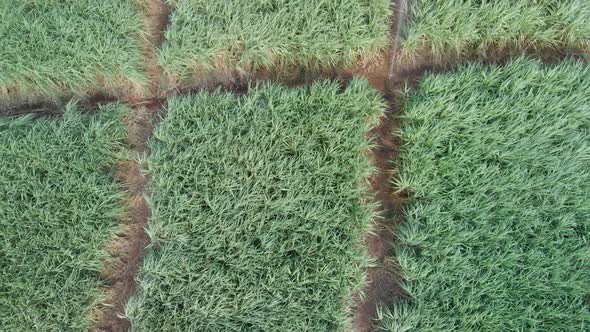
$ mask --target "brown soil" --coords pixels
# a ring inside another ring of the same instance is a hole
[[[103,277],[109,284],[103,291],[107,298],[98,308],[97,323],[91,331],[103,331],[108,332],[121,331],[128,331],[131,323],[123,317],[125,306],[135,287],[134,278],[143,260],[145,248],[149,242],[149,238],[145,231],[147,221],[150,216],[150,209],[142,196],[131,194],[126,203],[129,209],[128,218],[123,225],[123,231],[121,235],[111,241],[108,245],[108,250],[117,257],[108,265],[110,269],[103,272]],[[141,183],[131,183],[132,186],[141,186]]]
[[[125,218],[121,221],[123,230],[121,234],[109,242],[108,248],[113,258],[105,263],[106,267],[102,274],[108,285],[104,292],[107,298],[100,306],[96,315],[96,324],[92,331],[116,332],[129,330],[130,323],[124,316],[125,305],[135,289],[135,277],[143,261],[145,250],[149,242],[149,237],[145,231],[151,211],[143,195],[149,182],[149,177],[141,172],[142,166],[135,160],[128,160],[118,165],[117,178],[126,186],[127,196],[125,204],[128,209]],[[153,131],[153,121],[159,117],[161,111],[165,109],[166,105],[156,102],[133,108],[126,120],[128,131],[128,144],[141,156],[149,153],[147,142]]]
[[[146,33],[143,45],[143,51],[145,64],[144,66],[150,81],[149,96],[159,96],[161,93],[162,71],[157,61],[157,51],[162,45],[164,41],[164,34],[168,27],[171,11],[165,0],[139,0],[144,13],[144,29]]]
[[[367,284],[361,292],[354,297],[353,328],[355,332],[369,332],[377,330],[375,325],[378,311],[381,307],[388,308],[405,296],[401,283],[402,279],[399,267],[394,261],[392,247],[395,239],[394,228],[401,221],[404,198],[394,191],[392,173],[394,166],[392,162],[396,157],[400,144],[393,132],[398,128],[397,117],[401,109],[401,104],[398,97],[403,80],[395,81],[397,76],[396,56],[400,38],[409,10],[409,0],[393,0],[392,4],[395,14],[391,26],[392,44],[385,61],[380,61],[380,66],[369,72],[367,76],[372,86],[382,91],[390,106],[382,117],[379,125],[371,131],[370,136],[375,138],[376,147],[372,152],[373,161],[378,171],[370,180],[371,188],[375,198],[379,205],[380,218],[376,219],[372,231],[365,237],[365,245],[370,256],[378,263],[367,270]]]
[[[393,132],[397,127],[396,118],[400,109],[392,97],[389,108],[383,116],[379,125],[371,131],[371,137],[375,137],[376,148],[372,151],[373,162],[378,171],[370,180],[371,190],[374,194],[375,199],[379,204],[380,218],[376,219],[372,231],[365,237],[365,245],[369,255],[377,262],[376,266],[370,267],[367,272],[367,283],[361,294],[355,295],[355,301],[353,323],[355,332],[367,332],[376,330],[374,325],[378,307],[388,307],[406,295],[400,285],[401,276],[398,266],[393,260],[392,247],[395,238],[394,231],[395,226],[401,221],[404,198],[394,191],[392,173],[393,167],[392,162],[396,157],[400,145]]]

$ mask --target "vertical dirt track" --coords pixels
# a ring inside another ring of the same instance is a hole
[[[399,268],[393,259],[392,247],[395,239],[394,228],[401,221],[404,198],[394,191],[392,174],[393,168],[392,161],[396,158],[400,145],[399,140],[395,137],[394,132],[398,127],[397,118],[401,110],[402,105],[400,95],[405,79],[401,77],[397,63],[397,57],[400,39],[410,11],[411,0],[394,0],[392,3],[394,14],[391,25],[392,44],[387,57],[387,61],[381,68],[381,72],[369,75],[370,82],[376,77],[382,78],[383,82],[379,84],[371,83],[375,87],[382,91],[388,104],[388,108],[382,117],[379,125],[371,131],[370,136],[375,138],[376,147],[372,152],[373,162],[377,169],[377,173],[370,180],[371,190],[379,207],[380,218],[376,219],[372,232],[366,236],[365,243],[368,253],[374,260],[376,264],[367,270],[367,285],[355,298],[353,312],[353,331],[358,332],[371,332],[377,330],[376,321],[378,309],[382,307],[388,307],[405,296],[401,284],[401,276]]]
[[[168,28],[171,11],[165,0],[139,0],[144,12],[144,29],[146,33],[143,44],[143,51],[145,63],[145,69],[150,82],[148,94],[153,97],[159,96],[163,90],[162,86],[162,71],[157,60],[157,51],[163,44],[165,40],[165,32]]]
[[[145,94],[150,98],[134,103],[129,103],[130,111],[125,121],[128,134],[128,144],[135,159],[125,161],[118,165],[117,177],[125,186],[127,193],[126,207],[127,211],[126,216],[122,222],[124,231],[122,235],[112,240],[108,246],[109,251],[115,259],[108,264],[109,268],[103,272],[103,278],[108,282],[108,287],[104,290],[107,297],[106,301],[100,305],[97,323],[91,330],[105,332],[127,332],[131,326],[130,321],[124,317],[126,304],[136,287],[135,278],[142,264],[145,253],[145,249],[149,243],[149,235],[145,232],[151,214],[151,210],[144,196],[150,178],[142,172],[144,165],[140,164],[150,152],[148,142],[152,134],[155,122],[167,107],[166,98],[159,98],[161,93],[162,72],[157,61],[157,50],[162,44],[164,40],[164,33],[168,25],[170,10],[163,0],[145,0],[139,3],[144,13],[144,29],[146,33],[144,40],[143,49],[146,72],[150,81],[149,87]]]
[[[389,100],[390,106],[381,119],[380,125],[371,131],[371,136],[375,138],[376,147],[372,152],[373,161],[379,172],[370,179],[371,190],[379,206],[380,218],[376,220],[372,232],[366,236],[365,243],[368,253],[375,261],[376,265],[369,268],[367,272],[367,284],[360,294],[355,297],[353,324],[354,332],[369,332],[375,330],[375,321],[379,307],[388,307],[404,296],[404,292],[400,285],[400,276],[399,269],[392,259],[392,246],[394,239],[394,227],[400,220],[404,199],[394,192],[392,184],[392,161],[396,156],[400,143],[394,138],[393,131],[396,127],[396,117],[399,109],[393,100]]]
[[[128,331],[131,323],[124,317],[125,305],[135,289],[135,277],[141,266],[145,253],[145,249],[149,242],[149,237],[145,231],[151,212],[144,195],[150,177],[142,173],[142,166],[138,160],[128,160],[118,164],[117,177],[125,186],[127,193],[127,199],[125,203],[127,207],[126,217],[122,220],[123,234],[116,238],[112,239],[108,246],[108,250],[115,259],[109,264],[110,268],[103,272],[103,278],[108,282],[108,287],[104,290],[107,297],[106,301],[99,308],[98,322],[92,330],[108,332]],[[145,157],[149,152],[148,142],[153,130],[153,120],[159,117],[166,105],[157,100],[150,103],[139,106],[131,110],[126,120],[126,124],[128,131],[128,143],[139,158]]]

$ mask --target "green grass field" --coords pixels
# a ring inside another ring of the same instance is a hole
[[[352,293],[361,286],[368,259],[361,246],[363,237],[375,216],[373,204],[362,204],[368,198],[366,179],[373,170],[366,156],[370,144],[366,134],[383,110],[383,100],[363,81],[355,81],[342,93],[337,83],[315,83],[312,87],[291,89],[267,85],[251,88],[246,96],[219,93],[170,98],[167,117],[157,130],[151,144],[152,154],[148,161],[152,181],[150,203],[153,214],[148,226],[152,244],[139,275],[137,292],[128,305],[127,313],[134,331],[344,331],[349,324]]]
[[[140,42],[143,29],[140,14],[133,4],[135,0],[105,0],[101,1],[81,0],[62,0],[58,1],[38,0],[2,0],[0,4],[0,99],[4,99],[25,96],[49,96],[69,94],[84,95],[90,93],[104,92],[117,94],[123,91],[136,89],[146,81],[142,69]]]
[[[232,1],[170,0],[173,10],[169,28],[166,32],[166,41],[159,53],[159,62],[170,79],[177,80],[188,80],[194,75],[235,68],[249,71],[264,68],[281,68],[297,66],[313,69],[328,67],[335,65],[352,65],[361,59],[370,61],[388,46],[388,20],[390,12],[388,0],[340,0],[334,1],[312,0],[246,0]]]
[[[406,211],[404,224],[399,230],[398,259],[406,279],[404,286],[411,299],[408,305],[397,307],[385,323],[388,331],[584,331],[590,327],[589,295],[590,271],[590,66],[567,61],[555,67],[546,67],[535,61],[520,59],[504,67],[467,66],[455,73],[427,76],[416,91],[409,94],[402,122],[401,136],[405,142],[401,153],[397,186],[413,196]]]
[[[447,0],[414,0],[412,21],[406,30],[407,36],[401,43],[402,51],[407,55],[412,56],[430,54],[436,59],[476,53],[482,54],[491,48],[515,47],[520,48],[526,47],[543,48],[568,48],[590,50],[590,2],[583,0],[522,0],[518,1],[502,0],[495,1]]]
[[[101,262],[108,256],[104,244],[118,229],[117,222],[121,212],[122,189],[113,179],[113,166],[122,155],[125,130],[120,119],[122,112],[118,106],[103,107],[99,116],[81,116],[74,105],[68,105],[63,120],[33,120],[29,117],[14,119],[0,119],[0,328],[4,331],[83,331],[88,329],[94,305],[102,298],[99,293]]]

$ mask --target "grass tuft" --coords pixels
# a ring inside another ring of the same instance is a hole
[[[401,43],[402,51],[409,55],[416,56],[427,52],[433,55],[435,59],[465,55],[486,53],[490,48],[519,47],[562,49],[566,48],[590,51],[590,2],[583,0],[521,0],[517,1],[505,0],[494,1],[484,0],[415,0],[411,21],[406,31],[406,38]]]
[[[401,152],[397,185],[399,189],[412,192],[414,197],[406,211],[406,220],[398,235],[397,259],[406,276],[404,287],[411,299],[410,303],[396,307],[385,322],[387,331],[586,331],[590,325],[590,313],[588,305],[590,278],[590,109],[590,66],[570,61],[549,68],[536,61],[519,59],[503,67],[466,66],[456,73],[426,76],[417,91],[409,94],[405,114],[402,119],[401,136],[405,144]]]
[[[252,87],[246,96],[219,93],[170,98],[167,117],[157,130],[151,145],[152,154],[148,160],[151,182],[149,202],[153,212],[148,231],[154,244],[149,250],[138,278],[138,291],[128,304],[127,314],[135,331],[344,331],[349,324],[352,293],[362,286],[368,258],[360,245],[374,216],[374,205],[362,203],[368,198],[366,179],[373,169],[366,155],[371,145],[366,133],[376,122],[384,107],[381,97],[363,81],[354,81],[343,92],[337,83],[321,82],[307,88],[291,89],[268,85]]]
[[[50,96],[66,94],[83,95],[102,92],[116,94],[146,83],[145,75],[141,71],[142,66],[141,37],[143,29],[140,16],[132,1],[114,0],[91,1],[87,0],[4,0],[0,2],[0,98],[27,96]]]
[[[355,64],[361,57],[369,61],[387,46],[389,37],[388,19],[390,14],[389,0],[339,0],[335,1],[313,0],[260,0],[236,1],[169,0],[173,9],[170,26],[165,35],[167,40],[159,53],[159,63],[169,77],[180,81],[187,80],[197,74],[233,68],[249,71],[254,70],[301,66],[311,69],[319,69],[338,65],[349,66]]]
[[[34,120],[29,117],[0,120],[0,325],[4,331],[80,331],[88,329],[93,309],[101,297],[98,289],[102,284],[98,275],[108,255],[104,248],[105,244],[118,230],[117,222],[121,214],[122,188],[113,178],[114,166],[121,156],[125,131],[121,118],[121,109],[117,106],[102,107],[100,116],[82,116],[73,105],[68,105],[62,120]]]

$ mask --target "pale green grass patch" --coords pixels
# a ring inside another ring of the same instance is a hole
[[[590,50],[590,2],[583,0],[521,0],[517,1],[505,0],[494,1],[456,0],[415,0],[413,6],[412,18],[406,31],[407,35],[400,45],[404,53],[415,56],[420,54],[429,53],[438,59],[460,55],[481,54],[492,48],[506,47],[519,48],[523,47]]]
[[[398,231],[397,259],[405,276],[404,286],[410,298],[409,303],[398,305],[385,321],[386,331],[586,331],[590,326],[589,296],[590,292],[590,110],[590,66],[569,61],[554,67],[546,67],[536,61],[520,59],[502,67],[467,66],[454,73],[426,76],[416,91],[409,93],[401,128],[401,136],[404,142],[398,164],[398,188],[412,193],[403,225]]]
[[[82,0],[1,0],[0,5],[0,98],[27,96],[50,96],[66,94],[82,95],[100,92],[121,93],[121,90],[134,89],[147,81],[142,71],[141,36],[143,30],[141,16],[134,0],[104,0],[100,1]]]
[[[169,77],[186,81],[195,75],[232,68],[237,68],[248,71],[263,68],[280,68],[298,66],[310,69],[327,68],[338,65],[349,66],[362,59],[370,60],[387,48],[389,35],[388,23],[390,2],[386,0],[339,0],[335,1],[313,0],[249,0],[227,1],[183,0],[170,0],[172,11],[170,26],[166,33],[166,41],[159,54],[159,62]]]
[[[169,99],[167,116],[157,130],[151,144],[152,154],[147,161],[152,182],[149,199],[153,214],[149,222],[149,233],[153,242],[138,278],[138,291],[128,305],[127,313],[136,331],[345,331],[350,324],[352,295],[362,285],[368,260],[362,245],[363,238],[375,216],[367,191],[367,179],[373,169],[366,155],[371,143],[366,134],[383,110],[384,104],[377,92],[370,89],[366,81],[354,81],[343,92],[337,83],[321,82],[307,88],[286,88],[266,85],[252,87],[245,97],[218,92]]]
[[[108,257],[105,247],[106,241],[118,231],[117,222],[122,213],[123,190],[113,177],[115,163],[122,158],[125,129],[121,121],[122,111],[118,106],[103,107],[100,115],[91,116],[81,115],[73,105],[68,105],[63,119],[43,119],[33,120],[29,117],[14,119],[0,119],[0,326],[3,331],[83,331],[89,329],[93,309],[101,298],[99,287],[103,285],[99,277],[103,260]]]

